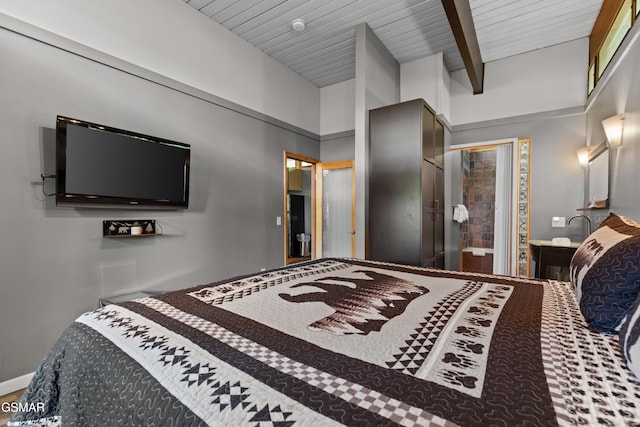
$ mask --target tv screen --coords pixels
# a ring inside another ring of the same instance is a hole
[[[58,116],[56,130],[56,201],[58,205],[106,207],[152,207],[183,209],[188,207],[190,151],[190,145],[182,143],[66,117]]]

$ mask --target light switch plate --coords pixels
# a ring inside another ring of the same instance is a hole
[[[552,217],[552,227],[565,227],[566,225],[566,217]]]

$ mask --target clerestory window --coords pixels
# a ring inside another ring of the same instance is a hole
[[[603,4],[589,39],[589,48],[588,93],[590,94],[597,84],[628,32],[635,22],[640,9],[640,0],[605,0]]]

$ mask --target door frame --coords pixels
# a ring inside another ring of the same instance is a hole
[[[313,217],[320,218],[315,224],[315,242],[312,251],[312,256],[318,255],[318,257],[322,257],[322,241],[323,231],[321,219],[323,210],[322,201],[322,196],[323,192],[322,185],[322,174],[324,170],[351,169],[351,257],[355,257],[355,234],[356,230],[355,203],[355,173],[354,160],[341,160],[343,161],[321,162],[315,164],[315,191],[316,203],[312,206],[315,206]]]
[[[519,191],[518,189],[520,164],[519,155],[519,138],[503,138],[505,139],[461,144],[449,147],[450,151],[494,149],[501,145],[511,145],[511,166],[512,164],[511,177],[510,218],[507,227],[509,230],[509,246],[507,250],[508,255],[507,266],[509,275],[515,275],[518,270],[518,246],[519,234],[517,226],[518,222],[518,197]],[[458,241],[459,263],[459,269],[462,269],[462,249]],[[528,232],[528,223],[527,225],[527,234]]]
[[[284,266],[298,261],[297,259],[289,257],[289,234],[288,236],[289,227],[287,199],[289,184],[289,177],[287,165],[287,159],[292,159],[312,164],[311,165],[311,241],[315,241],[316,217],[316,187],[315,183],[316,179],[316,166],[319,162],[319,160],[287,151],[283,151],[283,214],[283,230],[284,244],[283,248],[284,258]],[[311,246],[311,259],[315,259],[315,245]]]

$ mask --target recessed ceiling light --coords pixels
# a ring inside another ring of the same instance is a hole
[[[294,19],[291,24],[294,31],[299,32],[304,31],[306,24],[305,26],[305,21],[302,19]]]

